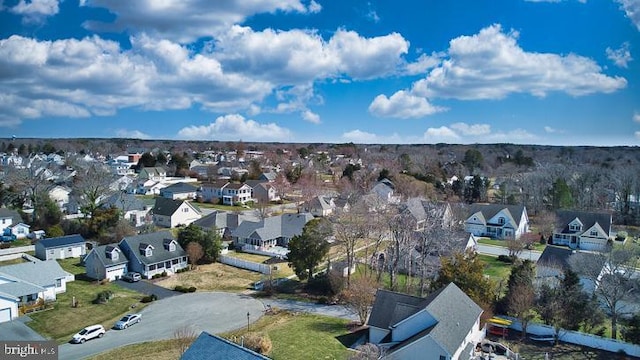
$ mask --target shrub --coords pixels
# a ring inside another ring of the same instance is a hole
[[[627,239],[628,233],[625,231],[621,231],[616,234],[616,241],[623,241]]]
[[[6,243],[2,242],[4,243],[0,243],[0,249],[5,249],[10,248],[11,244],[10,246],[10,243]]]
[[[272,343],[268,335],[261,333],[247,333],[244,337],[244,346],[252,350],[261,354],[266,355],[271,351],[272,347]]]
[[[93,301],[94,304],[104,304],[108,302],[113,296],[114,294],[113,292],[109,290],[105,290],[97,294],[97,297]]]
[[[167,277],[168,275],[166,271],[161,272],[163,273],[159,273],[152,276],[152,279],[163,278],[163,277]]]
[[[191,270],[190,267],[184,267],[186,268],[179,269],[175,272],[178,273],[186,272],[190,270]]]
[[[141,299],[142,304],[143,303],[149,303],[154,301],[158,299],[157,295],[153,294],[145,296]]]
[[[177,285],[174,287],[174,291],[176,291],[184,293],[191,293],[196,291],[198,289],[194,286],[188,287],[180,285]]]
[[[188,292],[192,293],[196,291],[197,290],[196,287],[191,286],[191,287],[188,288]]]
[[[514,262],[514,258],[511,257],[507,255],[499,255],[497,259],[499,261],[512,264]]]

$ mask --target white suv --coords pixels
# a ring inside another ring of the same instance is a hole
[[[83,329],[79,332],[75,334],[71,340],[71,342],[76,343],[83,343],[88,340],[95,338],[101,338],[106,332],[102,325],[93,325],[87,327]]]

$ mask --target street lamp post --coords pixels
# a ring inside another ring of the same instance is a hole
[[[250,321],[250,314],[251,313],[247,312],[247,331],[249,331]]]

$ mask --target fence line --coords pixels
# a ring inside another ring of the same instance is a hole
[[[237,258],[223,255],[220,255],[219,260],[222,263],[236,267],[261,273],[267,275],[271,274],[271,267],[268,265]]]

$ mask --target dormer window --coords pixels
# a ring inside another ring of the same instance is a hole
[[[581,230],[581,226],[578,224],[570,224],[569,229],[571,231],[579,231]]]
[[[151,257],[153,254],[152,250],[153,252],[154,247],[148,244],[142,243],[141,243],[139,247],[140,253],[141,255],[147,257]]]
[[[171,239],[165,239],[163,242],[164,247],[166,251],[172,252],[176,250],[176,244],[175,240]]]
[[[505,223],[505,219],[504,217],[500,217],[498,220],[499,225],[500,224],[504,224]]]
[[[107,247],[105,255],[108,258],[114,261],[117,261],[119,258],[119,251],[117,248],[111,247]]]
[[[592,230],[590,233],[590,236],[598,236],[598,232],[596,230]]]

